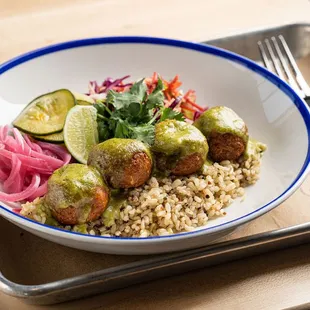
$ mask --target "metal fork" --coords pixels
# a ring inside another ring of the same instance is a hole
[[[281,79],[286,80],[299,95],[310,105],[310,88],[299,69],[295,60],[283,36],[279,34],[278,41],[276,37],[272,37],[271,40],[265,38],[264,42],[260,41],[257,43],[263,62],[265,66],[268,70],[276,73]]]

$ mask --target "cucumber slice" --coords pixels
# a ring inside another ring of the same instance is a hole
[[[56,91],[46,94],[36,98],[28,104],[25,108],[14,121],[12,125],[25,132],[34,135],[47,135],[62,131],[64,126],[65,120],[68,112],[76,103],[74,95],[68,89],[61,89]]]
[[[92,98],[84,94],[73,92],[72,92],[77,102],[77,104],[82,105],[93,105],[95,102],[96,101]]]
[[[40,135],[42,136],[33,135],[34,138],[38,140],[47,142],[56,143],[64,143],[64,135],[62,130],[61,132],[55,133],[48,135]]]

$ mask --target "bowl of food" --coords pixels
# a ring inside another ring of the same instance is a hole
[[[309,171],[309,137],[310,115],[308,106],[284,81],[248,59],[230,52],[206,45],[167,39],[143,37],[111,37],[80,40],[58,44],[27,53],[0,65],[0,182],[0,214],[13,223],[39,236],[64,245],[90,251],[117,254],[149,254],[178,251],[205,245],[269,211],[287,199],[301,184]]]

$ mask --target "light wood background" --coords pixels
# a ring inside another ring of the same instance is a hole
[[[160,0],[154,1],[126,0],[0,0],[0,62],[32,49],[67,40],[88,37],[112,35],[150,35],[184,39],[194,41],[200,41],[257,28],[295,22],[310,21],[310,2],[306,0],[237,0],[233,1],[227,0],[212,1],[202,0]],[[8,296],[0,294],[0,309],[123,309],[261,309],[310,308],[310,245],[305,245],[297,248],[273,253],[202,270],[183,275],[146,284],[83,300],[50,307],[37,307],[24,304]],[[310,178],[297,193],[284,204],[267,215],[245,226],[234,235],[235,237],[310,221],[310,204],[307,200],[310,192]],[[0,254],[4,245],[0,243]]]

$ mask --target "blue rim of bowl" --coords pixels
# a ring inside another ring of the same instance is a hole
[[[260,66],[250,59],[226,50],[208,45],[178,40],[155,37],[131,36],[121,36],[117,37],[104,37],[83,39],[64,42],[34,50],[14,58],[0,65],[0,75],[9,70],[21,64],[38,57],[64,50],[94,45],[115,44],[151,44],[160,45],[192,50],[220,57],[237,63],[262,76],[280,89],[293,101],[304,120],[308,136],[308,149],[305,161],[300,171],[295,179],[287,189],[280,195],[260,208],[241,217],[212,227],[201,228],[195,231],[187,232],[165,236],[159,236],[135,238],[131,237],[112,237],[88,235],[76,232],[69,231],[39,223],[30,219],[24,217],[0,205],[0,209],[31,223],[63,233],[75,235],[83,237],[112,240],[115,241],[132,240],[173,239],[185,236],[194,237],[208,231],[215,233],[225,228],[233,228],[243,223],[247,220],[251,220],[263,214],[265,208],[278,206],[277,202],[281,202],[286,199],[297,189],[300,182],[305,178],[310,165],[310,111],[306,104],[288,84],[277,76],[266,69]]]

